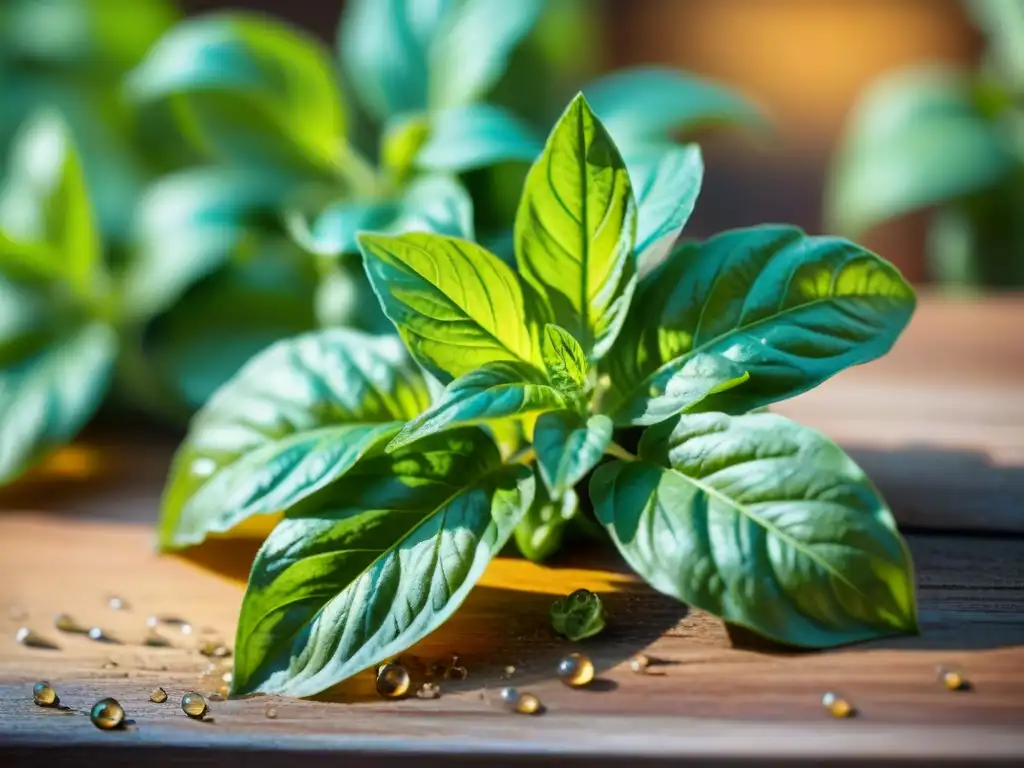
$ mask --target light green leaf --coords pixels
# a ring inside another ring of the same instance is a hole
[[[47,243],[56,259],[54,263],[72,289],[85,296],[91,296],[102,284],[101,244],[85,184],[80,158],[66,125],[60,116],[51,109],[34,113],[23,125],[13,144],[7,174],[0,191],[0,227],[8,238],[21,241]]]
[[[534,429],[534,445],[541,476],[553,499],[559,499],[568,492],[592,469],[598,464],[612,440],[613,423],[606,415],[595,415],[584,421],[580,415],[567,411],[543,413],[538,419]]]
[[[166,310],[182,296],[188,288],[226,263],[245,244],[281,201],[282,178],[274,174],[240,168],[205,166],[185,169],[163,176],[151,184],[138,202],[135,216],[133,257],[126,267],[122,283],[123,311],[131,318],[145,318]]]
[[[0,339],[0,475],[0,484],[11,481],[48,451],[71,439],[90,418],[106,393],[116,352],[117,341],[114,332],[105,325],[91,324],[74,330],[44,346],[31,345],[32,349],[18,359],[9,359],[10,349],[4,349],[11,339]],[[3,282],[0,282],[0,298],[4,298]]]
[[[576,394],[585,390],[588,385],[588,365],[585,354],[577,341],[566,331],[555,324],[545,324],[541,350],[542,358],[552,384],[562,392]]]
[[[991,186],[1010,173],[1015,164],[1009,150],[993,124],[989,123],[973,103],[970,79],[963,73],[944,67],[913,68],[883,78],[864,94],[853,114],[832,169],[827,192],[826,213],[830,228],[854,236],[880,223],[938,203],[946,202]]]
[[[557,502],[551,499],[543,484],[538,484],[533,502],[515,530],[515,539],[517,547],[522,555],[533,562],[541,562],[555,554],[561,548],[566,528],[578,512],[578,498],[574,491],[568,490]]]
[[[533,162],[544,147],[530,127],[503,108],[486,104],[473,104],[441,112],[432,119],[430,134],[416,157],[416,164],[425,170],[453,173],[460,173],[506,162]]]
[[[644,461],[604,465],[590,482],[597,515],[630,565],[655,589],[776,641],[797,646],[818,648],[917,631],[912,562],[890,512],[865,475],[839,448],[818,433],[770,413],[733,417],[720,414],[683,415],[662,450],[672,469]]]
[[[795,227],[764,226],[728,231],[701,243],[682,245],[642,282],[629,318],[607,363],[612,388],[602,402],[603,412],[632,411],[647,392],[664,390],[699,355],[712,355],[732,363],[735,371],[748,373],[749,382],[701,401],[700,409],[740,413],[800,394],[845,368],[875,359],[888,351],[909,320],[915,305],[914,293],[891,263],[847,240],[831,237],[809,237]],[[736,376],[735,372],[723,371],[723,384]]]
[[[703,161],[699,146],[692,144],[682,147],[668,147],[637,159],[627,158],[627,164],[638,206],[637,232],[634,250],[637,255],[638,267],[641,278],[662,261],[667,256],[693,211],[700,191],[703,178]]]
[[[433,434],[463,426],[486,424],[493,421],[514,418],[520,418],[566,407],[566,398],[555,388],[549,385],[541,372],[529,365],[505,361],[487,363],[476,370],[465,373],[450,383],[439,400],[428,410],[409,422],[389,444],[388,450],[392,451]]]
[[[144,61],[131,73],[127,85],[132,96],[142,102],[174,98],[189,129],[194,131],[199,142],[218,155],[247,164],[257,161],[303,172],[334,169],[346,127],[345,110],[328,51],[314,38],[290,26],[256,13],[230,12],[201,16],[180,22],[154,45]]]
[[[636,258],[632,250],[636,227],[636,207],[625,165],[614,144],[581,95],[575,98],[555,127],[541,156],[529,172],[515,223],[516,258],[523,277],[551,306],[555,321],[577,339],[590,359],[599,359],[612,344],[625,317],[636,283]]]
[[[394,237],[362,235],[359,240],[367,272],[385,313],[395,325],[414,358],[445,384],[489,362],[513,361],[541,368],[536,316],[537,309],[521,287],[515,273],[499,259],[474,243],[449,237],[415,233]]]
[[[380,451],[404,423],[429,406],[430,399],[425,380],[394,337],[376,337],[341,329],[330,329],[279,342],[255,357],[216,393],[194,419],[189,434],[174,461],[162,505],[159,542],[163,548],[179,548],[201,542],[210,532],[227,532],[248,517],[288,509],[331,483],[376,449]]]
[[[601,78],[585,88],[583,92],[594,110],[616,142],[622,149],[638,144],[665,141],[680,132],[690,131],[711,124],[733,124],[763,126],[766,121],[759,109],[741,95],[715,82],[695,77],[680,71],[662,67],[637,67],[617,71]]]
[[[527,467],[502,467],[495,447],[479,429],[437,436],[403,453],[361,462],[350,476],[342,478],[276,527],[257,555],[243,602],[235,647],[233,693],[265,692],[299,697],[312,695],[407,649],[450,617],[509,538],[534,497],[534,480]]]
[[[518,0],[514,3],[503,0],[455,0],[442,28],[431,46],[430,61],[429,106],[435,110],[468,104],[485,95],[504,73],[514,48],[535,24],[545,4],[542,0]]]

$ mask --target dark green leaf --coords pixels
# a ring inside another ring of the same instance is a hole
[[[862,471],[840,449],[818,433],[770,413],[735,417],[711,413],[682,416],[662,449],[671,469],[647,462],[611,463],[598,469],[590,483],[595,512],[630,565],[656,589],[779,642],[806,647],[826,647],[917,630],[912,563],[888,509]]]
[[[557,501],[552,500],[543,485],[539,484],[532,504],[515,529],[515,539],[517,547],[522,555],[533,562],[541,562],[555,554],[561,547],[566,529],[578,511],[578,498],[573,490],[569,490]]]
[[[239,694],[259,691],[300,697],[312,695],[401,652],[446,621],[465,598],[495,554],[503,547],[532,501],[535,482],[527,467],[502,467],[496,448],[481,430],[442,434],[401,453],[364,461],[277,526],[256,556],[242,608],[235,648],[233,691]]]
[[[425,381],[394,337],[376,337],[334,328],[280,342],[255,357],[215,394],[195,418],[188,436],[174,462],[162,506],[159,543],[166,548],[178,548],[201,542],[211,532],[227,532],[249,516],[286,510],[348,472],[361,457],[383,447],[405,421],[416,416],[431,403]]]
[[[62,444],[73,437],[92,415],[106,393],[116,351],[116,337],[112,330],[104,325],[92,324],[73,330],[43,346],[31,345],[32,351],[13,360],[10,346],[14,334],[0,340],[0,484],[12,480],[47,451]],[[0,330],[10,334],[13,329],[3,321],[5,307],[0,310]],[[4,299],[5,289],[0,281],[0,299]],[[22,328],[22,333],[31,334],[32,328]]]
[[[644,276],[667,256],[693,211],[703,180],[703,162],[699,146],[692,144],[681,147],[668,147],[636,160],[629,158],[627,164],[638,206],[637,230],[635,248],[640,276]]]
[[[458,377],[448,385],[440,399],[427,411],[409,422],[387,447],[391,451],[433,434],[461,426],[478,425],[505,419],[520,418],[566,407],[566,398],[556,389],[548,384],[543,374],[534,367],[520,363],[505,361],[487,363]]]
[[[534,428],[534,446],[541,476],[553,499],[559,499],[568,492],[589,472],[598,464],[612,439],[613,423],[606,415],[594,415],[585,421],[579,414],[567,411],[559,411],[540,415]]]
[[[234,12],[213,14],[182,21],[160,40],[129,78],[128,86],[134,98],[146,101],[175,98],[187,128],[194,131],[199,142],[221,156],[247,164],[257,161],[300,171],[335,169],[346,128],[345,113],[329,54],[317,40],[292,27],[260,14]]]
[[[504,162],[533,162],[544,147],[532,130],[513,115],[500,107],[486,104],[473,104],[440,113],[432,119],[429,136],[416,157],[416,164],[425,170],[453,173],[460,173]]]
[[[759,110],[744,98],[720,84],[668,68],[638,67],[614,72],[584,88],[584,93],[594,110],[620,147],[625,148],[633,145],[667,140],[676,133],[691,130],[712,123],[729,123],[763,125],[764,119]]]
[[[1015,163],[994,124],[988,123],[972,101],[970,80],[962,73],[946,68],[927,67],[903,71],[880,80],[864,95],[855,111],[835,161],[828,190],[827,213],[831,228],[854,236],[884,221],[994,185],[1011,171]]]
[[[618,343],[607,360],[612,388],[602,403],[603,412],[637,412],[650,389],[668,391],[679,372],[703,353],[716,356],[715,367],[726,361],[734,371],[723,371],[723,384],[745,370],[751,378],[747,383],[702,401],[700,409],[742,412],[790,397],[811,388],[845,368],[885,355],[907,323],[915,306],[914,293],[891,263],[842,238],[810,237],[794,227],[764,226],[725,232],[702,243],[678,246],[668,260],[644,279]],[[701,362],[701,371],[712,370]]]
[[[529,305],[515,273],[497,257],[471,242],[448,237],[416,233],[393,237],[363,234],[359,239],[367,271],[385,313],[395,325],[413,356],[444,384],[489,362],[509,361],[525,363],[541,369],[537,324],[532,316],[537,309]]]
[[[606,624],[606,613],[600,596],[585,589],[579,589],[565,597],[553,601],[549,610],[552,629],[574,642],[596,635],[604,629]]]
[[[554,128],[542,155],[529,172],[515,223],[516,254],[521,274],[551,306],[555,321],[577,339],[590,359],[599,359],[612,344],[625,317],[636,283],[636,257],[632,250],[636,227],[636,207],[625,165],[614,144],[581,95],[575,98]]]
[[[22,241],[47,243],[56,260],[55,264],[73,290],[85,296],[91,296],[102,284],[101,244],[85,185],[80,159],[64,121],[52,109],[35,113],[24,125],[13,145],[7,174],[0,192],[0,227],[8,238]]]
[[[585,354],[577,341],[565,329],[553,324],[545,324],[541,350],[542,358],[550,380],[555,387],[565,393],[580,393],[588,387],[588,365]]]

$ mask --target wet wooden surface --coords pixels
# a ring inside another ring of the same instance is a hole
[[[230,640],[249,562],[259,539],[211,542],[183,557],[158,557],[151,549],[153,517],[171,443],[136,433],[89,440],[59,455],[0,499],[0,763],[18,765],[43,749],[50,764],[216,764],[244,758],[253,765],[340,764],[392,764],[417,753],[491,764],[542,757],[637,764],[638,759],[834,758],[1005,759],[1024,756],[1024,539],[1013,534],[1024,529],[1024,342],[1009,329],[1024,329],[1024,302],[1006,299],[983,304],[926,302],[909,332],[890,358],[850,372],[779,409],[836,437],[853,452],[887,494],[906,529],[917,567],[922,634],[827,652],[798,654],[764,646],[645,588],[606,554],[595,550],[545,568],[506,558],[498,559],[455,617],[412,652],[427,661],[457,652],[470,672],[467,681],[443,683],[441,699],[384,702],[374,699],[371,679],[363,675],[316,701],[275,700],[277,719],[265,718],[266,697],[211,703],[213,722],[190,722],[178,707],[184,690],[215,691],[217,680],[199,677],[208,662],[195,649],[208,636]],[[579,645],[596,660],[601,674],[593,690],[570,690],[552,677],[553,664],[571,647],[548,630],[547,609],[553,596],[582,586],[603,593],[613,621],[604,635]],[[516,666],[511,682],[542,697],[548,712],[532,719],[501,711],[496,698],[505,665]],[[108,694],[119,698],[136,724],[124,733],[101,733],[87,721],[90,704]],[[175,648],[141,647],[149,614],[179,614],[193,622],[192,636],[166,630]],[[51,620],[58,610],[105,628],[123,643],[105,645],[54,631]],[[820,709],[820,696],[836,689],[856,703],[859,717],[835,722]],[[42,677],[54,684],[69,712],[43,711],[31,702],[31,684]],[[935,664],[960,665],[974,689],[948,692],[935,680]],[[13,641],[19,626],[30,626],[60,646],[54,650],[24,648]],[[666,662],[642,676],[632,673],[626,661],[640,650]],[[114,612],[105,602],[115,592],[131,602],[132,611]],[[149,692],[160,684],[171,694],[165,705],[148,702]]]

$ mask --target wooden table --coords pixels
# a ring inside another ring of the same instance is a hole
[[[509,764],[527,760],[634,765],[647,761],[832,758],[956,759],[983,762],[1024,756],[1024,352],[1024,350],[1024,300],[1009,298],[975,302],[924,301],[909,331],[889,358],[847,373],[778,409],[831,434],[850,448],[886,493],[907,533],[917,568],[922,634],[827,652],[798,653],[768,646],[649,590],[602,551],[585,552],[547,567],[499,558],[454,618],[411,652],[426,661],[457,652],[470,672],[467,681],[445,684],[440,700],[377,700],[365,673],[314,701],[273,700],[277,718],[265,718],[268,696],[211,703],[213,722],[190,722],[177,705],[184,690],[215,691],[215,678],[198,679],[208,661],[194,650],[201,637],[231,638],[246,573],[259,538],[212,541],[182,557],[160,557],[152,552],[152,522],[171,444],[143,433],[88,439],[62,452],[0,500],[0,765],[45,758],[48,765],[214,765],[244,759],[255,765],[390,765],[437,756],[447,763]],[[606,633],[575,647],[552,636],[546,614],[553,595],[588,586],[604,595],[612,621]],[[553,678],[554,664],[571,646],[588,652],[599,666],[599,681],[590,690],[571,690]],[[193,636],[174,636],[175,648],[141,647],[149,614],[179,614],[193,623]],[[136,724],[122,733],[100,732],[86,718],[92,702],[106,695],[118,697]],[[533,718],[506,713],[497,705],[497,690],[508,682],[539,695],[548,711]],[[124,643],[101,644],[52,630],[52,615],[60,610],[106,629]],[[823,712],[819,698],[826,690],[840,691],[857,705],[859,717],[836,722]],[[40,678],[53,682],[69,712],[48,711],[32,705],[31,684]],[[974,686],[970,691],[948,692],[935,681],[935,664],[958,664]],[[56,651],[16,645],[14,632],[28,625],[60,645]],[[664,662],[641,676],[630,671],[626,660],[641,650]],[[106,603],[111,593],[126,597],[133,609],[113,612]],[[159,684],[171,694],[166,704],[149,703],[149,692]],[[505,665],[517,667],[509,682],[503,679]]]

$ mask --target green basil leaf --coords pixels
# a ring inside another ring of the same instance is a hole
[[[831,237],[809,237],[795,227],[763,226],[725,232],[704,242],[682,245],[643,281],[619,341],[606,363],[612,386],[601,406],[606,413],[632,408],[651,389],[664,387],[698,355],[707,354],[729,361],[750,375],[747,383],[703,400],[701,409],[741,413],[806,391],[847,367],[867,362],[886,353],[908,322],[915,305],[914,293],[893,265],[848,240]],[[725,372],[723,381],[736,375]]]
[[[856,108],[834,162],[827,193],[826,210],[830,228],[854,236],[882,222],[993,186],[1016,166],[1001,135],[973,103],[970,78],[960,72],[946,68],[914,68],[884,78],[867,91]]]
[[[543,484],[538,484],[533,502],[516,528],[514,534],[517,547],[522,555],[533,562],[542,562],[556,553],[561,547],[566,529],[578,512],[578,496],[570,489],[555,502],[548,494]]]
[[[106,393],[116,353],[117,339],[111,328],[100,324],[90,324],[69,332],[40,347],[33,343],[34,351],[12,360],[3,350],[4,340],[0,338],[0,353],[3,357],[0,373],[0,483],[10,482],[47,451],[64,443],[75,436],[92,415]]]
[[[190,287],[222,266],[254,236],[254,232],[281,201],[282,179],[279,175],[239,168],[206,166],[185,169],[163,176],[149,186],[136,206],[133,259],[127,264],[122,280],[123,310],[130,318],[145,318],[162,312],[175,303]]]
[[[395,237],[363,234],[359,239],[368,275],[385,313],[395,325],[414,358],[444,384],[489,362],[511,361],[541,367],[535,307],[523,290],[515,273],[497,257],[472,242],[435,235],[414,233]]]
[[[141,102],[174,98],[189,129],[194,131],[200,144],[221,156],[247,164],[257,161],[303,172],[334,169],[346,127],[345,111],[329,53],[316,39],[288,25],[256,13],[231,12],[207,15],[182,21],[157,42],[128,79],[129,93]]]
[[[339,480],[275,528],[256,557],[243,603],[236,637],[233,693],[240,694],[258,691],[299,697],[312,695],[403,651],[447,620],[479,579],[489,562],[503,548],[534,497],[534,478],[525,466],[502,467],[495,447],[480,429],[434,437],[406,452],[361,462],[350,475]]]
[[[764,125],[764,117],[753,104],[733,91],[717,83],[692,76],[680,71],[661,67],[638,67],[618,71],[605,76],[582,89],[591,106],[620,147],[667,140],[679,132],[690,131],[708,124],[748,124],[758,126]]]
[[[636,207],[626,166],[610,137],[582,97],[577,95],[555,127],[542,154],[529,172],[515,223],[516,255],[522,277],[551,305],[555,321],[577,339],[590,359],[599,359],[612,344],[625,317],[636,283],[636,260],[633,249],[636,226]]]
[[[638,206],[637,230],[635,248],[640,276],[644,276],[667,256],[693,211],[703,181],[703,162],[700,149],[695,143],[681,147],[668,147],[650,157],[636,160],[626,159]]]
[[[57,260],[55,264],[74,291],[89,297],[102,285],[103,274],[101,244],[85,184],[80,158],[67,127],[58,114],[50,109],[34,113],[22,127],[14,142],[7,174],[0,192],[0,225],[9,239],[47,243]]]
[[[428,49],[452,1],[438,0],[432,4],[412,0],[349,0],[338,30],[337,48],[352,87],[364,107],[380,123],[395,115],[426,110],[428,96]]]
[[[456,0],[430,50],[429,106],[434,110],[465,105],[485,95],[503,75],[514,48],[535,24],[545,4],[542,0],[518,0],[510,3],[505,0]]]
[[[321,489],[351,469],[360,458],[384,446],[404,422],[429,407],[430,398],[425,381],[395,337],[376,337],[341,329],[331,329],[279,342],[253,358],[209,400],[193,421],[189,435],[175,458],[162,504],[160,543],[163,548],[178,548],[199,543],[211,532],[227,532],[250,516],[285,510]]]
[[[530,127],[503,108],[486,104],[473,104],[444,111],[432,119],[429,135],[416,157],[416,164],[424,170],[452,173],[461,173],[505,162],[533,162],[544,147]]]
[[[632,568],[657,590],[779,642],[804,647],[828,647],[917,630],[912,562],[890,512],[862,471],[836,446],[819,433],[772,414],[731,417],[719,413],[681,416],[666,446],[670,470],[649,462],[611,463],[598,469],[590,485],[597,515]]]
[[[514,418],[520,418],[566,407],[566,398],[556,389],[548,384],[542,373],[535,368],[526,364],[504,361],[488,363],[457,378],[448,385],[440,399],[428,410],[409,422],[387,447],[391,451],[433,434],[463,426],[486,424],[493,421]]]
[[[577,393],[586,390],[588,383],[588,365],[584,351],[576,340],[565,329],[553,324],[545,324],[541,348],[542,358],[550,380],[555,387],[565,393]]]
[[[542,414],[535,424],[533,441],[541,476],[553,499],[559,499],[568,492],[589,472],[598,464],[612,440],[613,423],[608,417],[600,414],[592,416],[584,422],[583,417],[569,410]]]

